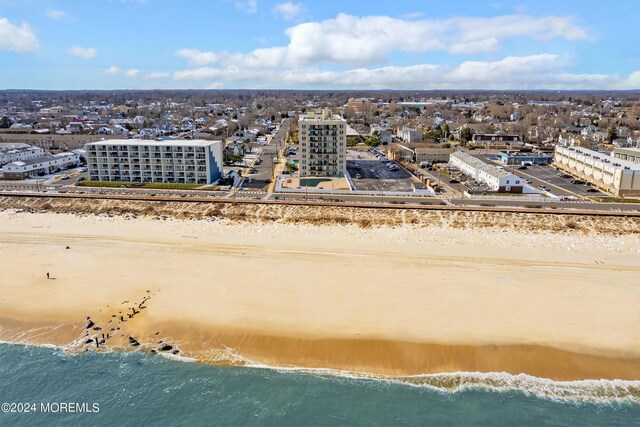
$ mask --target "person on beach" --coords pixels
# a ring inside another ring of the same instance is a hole
[[[50,279],[50,273],[48,272],[46,273],[47,279]]]

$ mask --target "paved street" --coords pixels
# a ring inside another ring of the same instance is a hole
[[[253,190],[258,190],[267,191],[269,184],[265,180],[274,180],[274,166],[273,159],[277,157],[277,150],[284,148],[285,139],[290,127],[290,119],[285,118],[267,145],[263,146],[263,150],[260,163],[253,166],[258,171],[254,174],[248,173],[250,169],[245,169],[243,173],[246,178],[241,188]]]

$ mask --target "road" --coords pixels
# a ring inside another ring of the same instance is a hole
[[[247,174],[245,180],[241,187],[250,190],[267,191],[269,184],[266,180],[274,180],[274,166],[273,159],[278,157],[277,151],[282,149],[285,144],[285,140],[290,128],[290,118],[285,118],[272,137],[267,145],[263,146],[261,158],[261,163],[253,166],[258,171],[254,174]],[[245,173],[250,170],[247,169]]]

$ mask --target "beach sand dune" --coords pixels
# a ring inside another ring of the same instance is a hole
[[[523,373],[560,380],[596,378],[640,379],[640,238],[635,234],[617,236],[566,229],[562,232],[509,229],[485,226],[458,228],[449,224],[387,226],[319,225],[289,221],[163,220],[109,216],[18,212],[8,209],[0,212],[0,340],[68,345],[95,350],[86,340],[110,334],[101,348],[130,348],[129,336],[147,350],[169,345],[185,356],[212,363],[257,363],[281,366],[318,367],[397,375],[466,371]],[[94,325],[86,329],[87,317]]]

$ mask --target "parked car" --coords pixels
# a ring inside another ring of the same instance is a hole
[[[598,193],[599,191],[598,189],[594,188],[588,188],[586,191],[590,193]]]
[[[577,179],[575,179],[571,181],[572,184],[577,185],[585,184],[585,181]]]
[[[520,170],[526,170],[529,168],[526,166],[521,166],[516,169]]]
[[[449,183],[454,184],[460,183],[460,181],[456,179],[451,179],[450,178]]]

